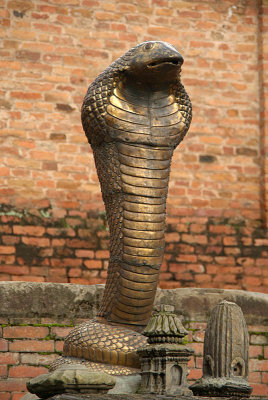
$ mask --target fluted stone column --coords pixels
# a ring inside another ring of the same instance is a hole
[[[224,300],[213,309],[209,320],[207,326],[204,343],[203,374],[203,378],[190,387],[195,395],[249,397],[252,390],[247,381],[248,373],[248,347],[249,347],[247,326],[241,309],[237,304],[230,302]]]

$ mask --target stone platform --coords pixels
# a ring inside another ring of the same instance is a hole
[[[144,395],[136,394],[93,394],[83,395],[65,394],[61,394],[63,395],[58,395],[51,397],[45,400],[231,400],[230,397],[210,397],[188,396],[172,396],[160,395],[148,394]],[[30,398],[24,400],[34,400],[34,398]],[[258,400],[258,398],[254,398],[254,400]],[[232,400],[236,400],[234,397]],[[243,400],[240,397],[239,400]]]

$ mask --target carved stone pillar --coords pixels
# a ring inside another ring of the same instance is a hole
[[[198,381],[191,386],[194,395],[205,396],[220,396],[249,397],[252,390],[247,381],[248,373],[248,333],[245,320],[242,312],[239,306],[234,303],[230,302],[224,300],[213,309],[209,320],[207,326],[204,343],[203,374],[202,379]]]
[[[152,316],[147,327],[143,333],[148,339],[149,345],[138,350],[141,362],[141,373],[142,379],[140,393],[152,393],[174,395],[192,395],[192,392],[188,389],[187,380],[187,364],[194,351],[182,344],[183,338],[187,333],[180,320],[173,312],[175,307],[167,305],[160,305],[157,313]]]

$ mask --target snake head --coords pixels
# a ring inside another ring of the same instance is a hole
[[[134,80],[138,83],[158,83],[160,82],[165,83],[174,81],[179,78],[180,71],[184,60],[181,54],[171,45],[167,43],[158,41],[147,41],[133,48],[125,55],[128,59],[125,70],[126,76]]]

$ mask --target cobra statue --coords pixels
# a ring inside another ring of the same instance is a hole
[[[115,375],[136,373],[139,366],[139,359],[135,351],[146,343],[145,337],[140,333],[146,325],[151,314],[158,282],[158,278],[164,252],[164,239],[166,204],[171,161],[174,149],[181,142],[189,128],[191,120],[191,102],[180,80],[180,75],[183,59],[179,52],[171,45],[160,41],[147,41],[132,48],[108,67],[89,87],[82,106],[82,124],[88,140],[92,147],[97,171],[107,215],[110,232],[110,256],[107,281],[101,305],[96,318],[80,325],[70,332],[65,341],[63,355],[51,366],[52,370],[64,363],[82,363],[95,370],[101,370]]]

